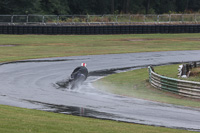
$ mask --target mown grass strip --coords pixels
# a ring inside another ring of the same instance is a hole
[[[26,109],[1,105],[0,114],[0,132],[3,133],[26,133],[30,132],[31,133],[170,133],[189,133],[189,131],[172,129],[160,127],[147,126],[136,124],[126,123],[106,120],[102,120],[82,117],[67,115],[41,111],[35,110]]]
[[[85,55],[104,54],[126,53],[137,52],[167,51],[182,50],[196,50],[200,49],[199,34],[130,34],[128,35],[89,35],[91,36],[85,35],[0,35],[0,53],[1,59],[0,57],[0,62],[12,61],[28,59],[37,58],[53,57],[68,56]]]

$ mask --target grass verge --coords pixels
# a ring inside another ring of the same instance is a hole
[[[200,70],[199,66],[198,68],[193,68],[191,71],[191,76],[188,78],[181,78],[180,76],[180,78],[177,76],[178,72],[178,68],[180,64],[175,64],[177,65],[173,65],[161,66],[155,67],[155,72],[161,75],[173,78],[181,79],[182,80],[186,80],[200,82]]]
[[[163,51],[186,50],[196,50],[200,49],[199,36],[200,34],[130,34],[126,35],[89,35],[91,36],[85,35],[0,35],[0,56],[1,54],[0,62],[12,61],[28,59],[37,58],[53,57],[68,56],[87,55],[102,54],[128,53],[135,52],[142,52]]]
[[[136,124],[127,123],[105,120],[101,120],[89,118],[80,117],[68,115],[54,113],[41,111],[26,109],[1,105],[0,114],[0,132],[3,133],[26,133],[30,132],[45,133],[170,133],[189,133],[189,131],[172,129],[160,127],[147,126]]]
[[[200,105],[199,100],[195,99],[190,99],[180,96],[161,90],[156,89],[152,87],[149,83],[148,78],[149,77],[147,68],[142,68],[144,69],[139,69],[128,72],[121,73],[110,75],[99,80],[93,83],[96,87],[102,90],[117,94],[133,97],[150,100],[179,105],[191,107],[195,107],[200,108]],[[156,73],[170,77],[177,78],[177,76],[176,76],[178,72],[177,67],[178,69],[178,65],[169,65],[165,66],[162,66],[154,67]]]

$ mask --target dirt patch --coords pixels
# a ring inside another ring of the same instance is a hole
[[[153,39],[147,38],[130,38],[126,39],[123,39],[111,40],[108,41],[131,41],[135,42],[144,41],[149,41],[156,40],[160,40],[162,39],[158,39],[152,38]]]
[[[186,40],[195,41],[200,41],[200,38],[186,38]]]
[[[190,77],[195,77],[200,75],[200,67],[196,68],[193,68],[190,73]]]
[[[49,43],[45,45],[52,46],[73,46],[73,44],[63,43]]]
[[[12,47],[17,46],[12,44],[7,44],[5,45],[0,45],[0,47]]]
[[[177,38],[175,39],[173,40],[175,41],[200,41],[200,38]]]
[[[200,38],[123,38],[123,39],[109,40],[107,41],[129,41],[133,42],[148,41],[154,41],[163,40],[168,41],[166,40],[173,41],[200,41]]]
[[[147,41],[154,40],[158,40],[156,39],[127,39],[127,41]]]

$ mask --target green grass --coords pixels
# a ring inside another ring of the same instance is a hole
[[[144,69],[139,69],[128,72],[121,73],[110,75],[99,80],[93,83],[96,87],[102,90],[117,94],[133,97],[150,100],[179,105],[200,108],[200,105],[199,100],[188,99],[180,96],[178,96],[169,92],[163,91],[156,89],[151,86],[150,85],[148,79],[148,69],[146,68],[142,68]],[[174,76],[179,72],[177,71],[178,65],[170,65],[168,66],[163,66],[155,67],[155,71],[160,74],[164,75],[169,77],[178,78]]]
[[[101,120],[89,118],[74,116],[54,113],[41,111],[26,109],[1,105],[0,114],[0,132],[3,133],[58,133],[189,133],[189,131],[172,129],[166,128],[149,126],[145,126],[137,124],[126,123],[106,120]]]
[[[173,65],[161,66],[155,67],[155,72],[161,75],[169,77],[178,79],[185,80],[200,82],[200,76],[199,74],[195,76],[191,76],[188,78],[182,78],[177,76],[178,72],[178,68],[180,64],[175,64],[177,65]],[[194,68],[193,70],[195,70]]]
[[[200,43],[198,39],[200,34],[131,34],[129,35],[89,35],[91,36],[85,35],[51,35],[0,35],[0,56],[1,54],[0,62],[22,60],[27,59],[38,58],[51,57],[70,56],[83,55],[106,54],[124,53],[139,52],[164,51],[183,50],[200,50]],[[12,45],[14,46],[7,47],[4,45]]]
[[[91,36],[83,35],[11,35],[0,35],[0,62],[4,62],[38,58],[54,57],[83,55],[106,54],[122,53],[141,52],[163,51],[186,50],[200,50],[199,34],[134,34],[130,35],[89,35]],[[151,133],[161,132],[164,133],[172,133],[174,132],[179,133],[190,132],[187,131],[141,125],[110,121],[92,119],[68,115],[58,114],[34,110],[25,109],[0,105],[0,132],[4,133],[15,132],[23,133],[24,132],[72,132],[76,133],[93,132],[109,132],[113,133],[124,132]],[[157,100],[162,99],[164,96],[166,100],[161,102],[172,101],[176,98],[166,93],[160,92],[150,87],[147,81],[147,70],[143,68],[142,73],[138,70],[127,73],[122,73],[118,75],[112,75],[108,77],[108,80],[103,79],[98,82],[105,80],[104,83],[114,86],[118,85],[122,87],[117,90],[113,89],[116,94],[118,90],[124,95],[135,94],[131,96],[147,99],[158,97]],[[193,107],[199,107],[199,105],[194,103]],[[129,78],[129,81],[124,81],[124,78]],[[181,106],[183,100],[179,99]],[[147,86],[148,90],[142,89]],[[138,90],[136,94],[136,90]]]

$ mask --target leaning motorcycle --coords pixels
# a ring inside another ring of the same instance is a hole
[[[77,73],[76,77],[75,75],[73,79],[72,77],[69,81],[69,85],[68,88],[72,90],[78,88],[79,88],[86,78],[84,74],[80,73]]]

